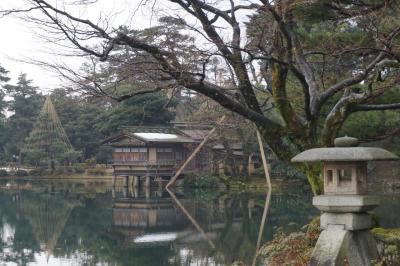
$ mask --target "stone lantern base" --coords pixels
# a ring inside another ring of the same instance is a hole
[[[343,225],[344,229],[350,231],[362,230],[366,230],[372,228],[372,219],[371,215],[364,213],[322,213],[320,220],[320,225],[322,229],[328,229],[329,225]]]
[[[309,265],[336,265],[343,265],[345,257],[350,265],[361,266],[373,265],[373,262],[377,260],[378,254],[376,243],[369,230],[372,226],[372,216],[365,211],[371,210],[379,204],[378,197],[357,195],[333,195],[331,196],[326,195],[313,197],[313,205],[325,213],[321,214],[320,225],[323,230],[314,249]]]
[[[372,235],[368,230],[361,230],[353,231],[345,230],[344,225],[329,225],[321,234],[314,249],[309,265],[317,265],[332,266],[343,265],[346,258],[351,266],[365,266],[374,265],[374,261],[378,260],[378,252],[375,240]]]

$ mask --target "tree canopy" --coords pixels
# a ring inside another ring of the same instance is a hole
[[[69,45],[77,54],[90,56],[91,70],[82,72],[69,69],[64,66],[55,66],[56,70],[69,80],[75,82],[82,91],[108,96],[118,101],[161,90],[188,90],[207,96],[229,110],[239,114],[255,124],[268,144],[280,158],[287,161],[298,152],[311,147],[331,146],[347,120],[362,113],[396,109],[394,117],[400,108],[399,98],[388,95],[398,94],[398,75],[400,59],[399,38],[400,26],[398,1],[392,0],[299,1],[287,0],[268,1],[264,0],[243,1],[239,0],[225,1],[183,0],[145,1],[150,11],[157,4],[168,6],[167,16],[159,20],[157,25],[140,30],[131,28],[127,25],[115,26],[111,24],[110,17],[99,15],[98,19],[93,21],[72,11],[76,4],[89,6],[97,1],[63,1],[64,5],[50,0],[29,0],[25,10],[6,10],[5,14],[17,14],[41,27],[49,40],[62,45]],[[141,86],[132,86],[127,90],[115,90],[118,83],[129,79]],[[362,130],[354,131],[356,137],[362,136]],[[137,6],[132,5],[129,14],[135,14],[134,10]],[[113,74],[105,78],[103,69]],[[125,55],[125,60],[120,60],[120,55]]]
[[[12,97],[13,100],[7,102],[7,111],[12,114],[7,119],[5,124],[4,137],[3,141],[4,141],[3,148],[5,153],[9,155],[19,155],[19,152],[23,145],[24,140],[32,129],[34,123],[43,103],[43,96],[37,92],[37,88],[32,85],[32,80],[28,79],[26,74],[20,74],[16,85],[6,84],[4,87],[8,96]]]
[[[47,110],[40,112],[45,98],[41,93],[40,88],[32,86],[32,80],[28,79],[26,74],[21,74],[16,84],[4,83],[4,89],[0,89],[0,95],[7,96],[7,100],[0,96],[0,157],[0,162],[11,162],[23,151],[24,163],[30,163],[34,165],[43,165],[49,163],[49,158],[59,163],[63,163],[77,159],[84,160],[94,158],[99,162],[105,163],[112,158],[109,147],[101,145],[102,140],[108,136],[117,132],[120,126],[141,125],[163,125],[173,120],[175,116],[174,107],[176,103],[172,101],[162,92],[152,95],[145,95],[120,103],[115,100],[77,94],[72,90],[60,89],[54,89],[49,96],[53,101],[60,122],[65,130],[65,134],[56,130],[57,126]],[[71,146],[65,144],[65,136],[70,140]]]

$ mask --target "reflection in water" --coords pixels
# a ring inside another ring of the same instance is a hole
[[[260,250],[263,232],[264,232],[264,228],[266,221],[270,205],[270,202],[272,194],[272,186],[271,179],[269,171],[270,167],[268,165],[265,155],[265,151],[261,135],[258,129],[257,132],[257,138],[259,146],[260,153],[262,158],[263,167],[265,175],[267,188],[266,201],[265,199],[264,209],[260,226],[255,252],[252,264],[252,266],[256,265],[258,251]]]
[[[176,191],[172,194],[160,189],[144,190],[134,190],[122,187],[113,191],[104,185],[89,184],[69,184],[61,182],[50,187],[46,183],[33,182],[28,189],[0,190],[0,218],[1,248],[0,261],[5,264],[14,262],[18,265],[59,265],[63,263],[67,265],[198,265],[228,265],[239,260],[251,265],[256,250],[266,198],[264,193],[239,193],[232,191],[204,190],[192,190]],[[287,192],[272,195],[268,219],[261,235],[262,243],[272,238],[273,233],[281,226],[285,232],[297,231],[317,213],[311,205],[309,193]],[[23,183],[19,187],[27,188]]]
[[[176,196],[170,189],[166,188],[166,190],[170,195],[171,197],[179,207],[181,210],[196,228],[201,234],[203,238],[207,241],[208,241],[209,245],[214,249],[215,248],[215,244],[212,241],[207,235],[196,220],[192,216],[186,209]]]

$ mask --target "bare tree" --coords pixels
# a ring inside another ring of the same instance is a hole
[[[209,97],[221,105],[255,123],[267,143],[281,159],[288,160],[296,153],[309,147],[330,146],[346,119],[354,112],[400,109],[400,102],[380,102],[381,96],[398,85],[398,75],[400,59],[399,41],[400,25],[398,4],[395,0],[367,1],[262,0],[247,1],[243,0],[218,1],[204,0],[164,0],[191,19],[191,23],[176,15],[172,24],[180,25],[180,30],[190,32],[195,38],[181,45],[169,45],[168,40],[174,36],[166,34],[159,38],[152,38],[143,31],[132,30],[125,27],[112,28],[107,18],[95,22],[75,15],[69,11],[68,6],[53,5],[48,0],[27,0],[27,7],[23,10],[7,10],[4,14],[25,12],[31,15],[27,19],[44,27],[52,41],[68,43],[83,54],[96,58],[101,62],[112,63],[116,50],[129,49],[136,59],[129,62],[133,79],[150,81],[144,89],[134,89],[123,94],[114,94],[109,88],[103,89],[92,76],[93,80],[81,77],[85,85],[117,100],[123,100],[140,94],[173,87],[183,87]],[[211,71],[213,58],[220,58],[231,80],[228,87],[217,82]],[[315,193],[318,193],[318,177],[312,174],[313,169],[309,167],[305,170]],[[278,118],[265,111],[263,106],[266,99],[273,102]],[[318,27],[322,42],[316,42],[312,37]],[[140,1],[145,5],[152,7],[161,1]],[[341,33],[349,34],[349,40],[341,39]],[[244,14],[252,15],[250,22]],[[364,33],[357,37],[353,32]],[[134,77],[140,72],[141,78]]]

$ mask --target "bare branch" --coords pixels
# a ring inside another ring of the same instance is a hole
[[[400,109],[400,103],[394,103],[390,104],[363,104],[357,105],[353,107],[353,111],[367,111],[390,110],[395,110]]]
[[[361,144],[362,143],[373,142],[387,139],[391,137],[400,136],[400,128],[398,128],[388,133],[383,135],[377,136],[370,138],[366,138],[360,139]]]

